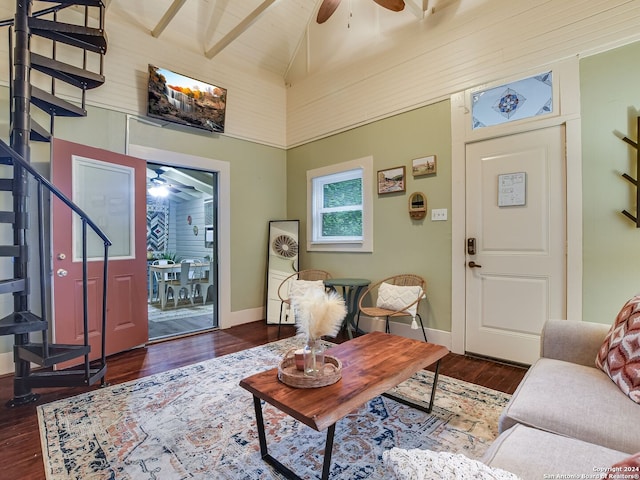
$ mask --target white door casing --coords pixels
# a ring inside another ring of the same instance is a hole
[[[218,325],[222,330],[244,322],[243,318],[236,320],[231,311],[231,267],[230,263],[231,249],[231,239],[230,235],[231,227],[230,211],[228,207],[231,203],[230,182],[230,166],[228,162],[201,157],[183,153],[170,151],[134,144],[128,144],[127,153],[152,162],[218,172],[218,202],[221,207],[218,215],[218,281],[219,285],[218,302]]]
[[[580,101],[579,58],[570,58],[546,67],[537,67],[510,78],[504,78],[459,92],[451,96],[452,147],[452,198],[451,202],[452,240],[452,276],[451,335],[447,345],[453,353],[464,354],[466,346],[467,285],[466,280],[469,259],[466,250],[467,229],[466,212],[466,150],[468,144],[508,135],[562,125],[565,131],[566,191],[566,319],[582,320],[582,169]],[[554,94],[553,113],[547,116],[519,121],[488,128],[472,129],[471,98],[474,91],[499,85],[535,74],[543,69],[553,71],[553,88]]]
[[[468,144],[466,153],[467,191],[466,221],[467,238],[475,238],[475,254],[468,253],[465,351],[515,362],[530,364],[538,358],[540,333],[545,321],[550,318],[566,319],[566,215],[564,126],[557,126]],[[510,195],[513,189],[521,195],[514,200]],[[473,261],[478,268],[471,267]]]

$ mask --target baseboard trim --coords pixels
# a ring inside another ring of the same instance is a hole
[[[229,318],[223,318],[220,322],[220,328],[224,329],[265,319],[265,307],[258,307],[256,308],[248,309],[232,312],[230,313]]]
[[[410,323],[406,323],[392,320],[390,323],[390,333],[407,338],[424,341],[421,327],[417,329],[412,329]],[[425,330],[429,343],[433,343],[445,346],[451,350],[451,342],[452,344],[451,332],[448,332],[429,328],[425,326]],[[378,331],[385,332],[385,319],[374,317],[369,317],[361,315],[359,324],[359,328],[365,332]]]

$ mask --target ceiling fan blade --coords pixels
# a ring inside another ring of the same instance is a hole
[[[328,20],[329,18],[334,12],[340,4],[340,0],[323,0],[317,15],[317,23],[321,24]]]
[[[392,11],[397,12],[401,11],[405,8],[405,4],[403,0],[374,0],[374,2],[383,7]]]

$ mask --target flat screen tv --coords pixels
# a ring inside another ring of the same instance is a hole
[[[147,116],[154,118],[220,133],[224,132],[225,124],[226,98],[227,94],[226,89],[197,80],[153,65],[149,65]]]

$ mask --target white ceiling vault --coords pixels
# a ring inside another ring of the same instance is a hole
[[[324,24],[315,23],[322,0],[106,0],[106,24],[110,48],[105,58],[106,84],[88,94],[88,104],[144,117],[146,96],[141,94],[146,85],[149,62],[230,89],[225,135],[287,149],[448,98],[453,94],[488,83],[539,72],[558,62],[604,51],[640,39],[640,3],[636,0],[531,0],[523,3],[510,0],[404,0],[405,8],[395,13],[377,4],[387,0],[343,0]],[[13,17],[17,0],[0,0],[0,20]],[[0,86],[9,78],[7,62],[0,62]],[[34,11],[52,6],[50,1],[33,0]],[[61,85],[57,93],[77,100],[77,92],[70,92]],[[0,56],[8,55],[8,42],[0,36]],[[82,9],[66,9],[64,14],[77,19]],[[33,44],[47,48],[46,41]]]
[[[129,17],[132,24],[145,31],[151,36],[169,41],[180,48],[199,53],[206,59],[212,59],[221,53],[242,59],[281,77],[288,84],[321,69],[355,57],[380,52],[391,38],[408,25],[414,24],[438,9],[453,3],[457,0],[405,0],[405,9],[400,12],[392,12],[381,7],[372,0],[343,0],[329,20],[321,25],[315,22],[322,0],[135,0],[107,0],[107,22],[110,10],[116,11],[119,17]]]

